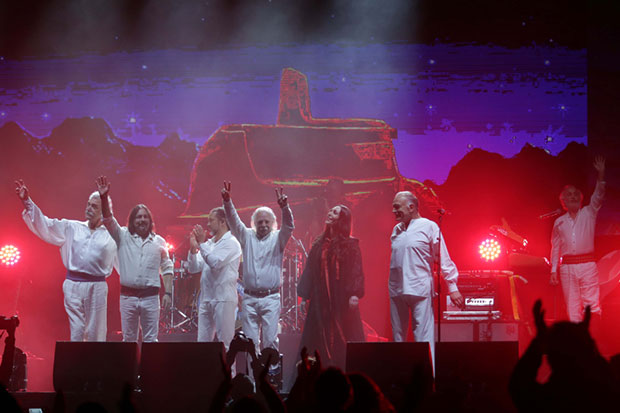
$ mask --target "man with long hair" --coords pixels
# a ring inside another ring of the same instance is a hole
[[[298,285],[298,296],[310,301],[301,340],[301,348],[305,347],[311,352],[318,351],[327,365],[334,365],[344,368],[347,341],[365,341],[359,309],[359,300],[364,294],[364,278],[359,240],[351,237],[351,211],[345,205],[337,205],[330,209],[325,220],[325,230],[314,242]]]
[[[171,293],[173,270],[173,266],[168,254],[165,240],[154,232],[154,224],[151,212],[145,204],[137,204],[129,214],[127,227],[121,227],[113,216],[108,203],[108,196],[110,184],[105,176],[100,176],[96,182],[102,205],[103,223],[114,240],[118,249],[119,272],[121,289],[120,294],[120,307],[123,341],[132,342],[137,342],[140,326],[142,330],[142,342],[157,342],[159,325],[160,305],[160,272],[164,281],[163,307],[168,308],[171,303]]]
[[[276,189],[277,202],[282,212],[282,228],[278,231],[276,218],[271,208],[264,206],[256,209],[252,216],[252,228],[247,228],[238,215],[230,197],[231,183],[224,183],[224,187],[221,192],[227,219],[231,232],[240,242],[243,253],[243,260],[242,264],[244,292],[242,300],[242,328],[247,337],[253,340],[258,350],[268,348],[278,349],[278,324],[281,310],[280,293],[283,253],[294,228],[293,215],[282,189]],[[259,332],[262,328],[262,336],[259,342]]]
[[[67,270],[66,278],[63,284],[64,304],[70,322],[71,341],[105,341],[107,332],[107,299],[108,287],[105,279],[111,274],[116,256],[116,247],[113,240],[102,225],[101,200],[98,192],[94,192],[89,196],[85,211],[86,221],[47,218],[30,198],[28,189],[22,180],[17,180],[15,190],[17,195],[23,202],[25,209],[22,214],[24,220],[29,229],[45,242],[59,246],[63,263]]]
[[[594,239],[596,220],[598,212],[601,208],[605,190],[604,176],[605,172],[605,159],[599,155],[594,162],[594,167],[597,172],[597,180],[595,189],[588,206],[582,207],[583,195],[574,185],[566,185],[560,195],[561,204],[566,213],[556,219],[552,230],[551,271],[550,284],[555,285],[561,282],[567,309],[568,317],[571,322],[578,322],[582,320],[584,308],[590,306],[593,317],[593,327],[598,327],[601,310],[599,300],[599,294],[598,273],[594,255]]]
[[[226,220],[226,214],[222,207],[211,209],[207,225],[212,237],[206,241],[206,232],[200,225],[196,225],[190,233],[190,248],[188,259],[190,273],[201,273],[200,286],[200,294],[198,308],[198,334],[197,341],[202,342],[214,341],[215,336],[224,344],[227,351],[234,335],[235,327],[235,310],[238,304],[238,298],[236,286],[239,275],[239,266],[241,255],[241,247],[239,243],[229,230]]]

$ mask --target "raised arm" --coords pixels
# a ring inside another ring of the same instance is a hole
[[[97,189],[99,193],[101,200],[103,223],[106,228],[118,246],[120,243],[120,233],[121,229],[119,224],[113,216],[111,212],[110,204],[108,194],[109,194],[110,184],[106,176],[99,176],[96,181]]]
[[[282,252],[285,248],[287,243],[291,236],[294,229],[294,222],[292,212],[288,204],[288,200],[287,196],[283,192],[283,188],[276,189],[277,202],[280,207],[282,211],[282,225],[278,235],[279,246]]]
[[[224,182],[224,186],[221,193],[223,199],[224,207],[226,213],[226,217],[228,225],[232,233],[241,243],[245,242],[246,233],[248,229],[243,223],[240,218],[232,202],[230,194],[231,188],[231,182]]]
[[[200,247],[193,229],[189,234],[190,249],[188,253],[188,273],[193,274],[198,273],[202,271],[205,264],[199,251]]]
[[[21,214],[28,228],[37,236],[44,241],[54,245],[60,246],[64,244],[66,239],[66,232],[68,224],[66,220],[51,219],[44,215],[35,203],[29,198],[29,191],[22,179],[15,181],[15,190],[16,194],[23,204],[25,208]]]
[[[605,158],[601,156],[596,156],[593,166],[597,172],[597,180],[595,190],[592,196],[590,201],[590,205],[597,211],[601,208],[604,195],[605,191],[605,183],[604,179],[605,175]]]

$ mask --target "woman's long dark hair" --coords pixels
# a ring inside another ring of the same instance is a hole
[[[134,235],[136,232],[136,230],[134,222],[137,215],[140,209],[144,209],[146,212],[150,220],[149,228],[148,229],[148,233],[153,233],[154,229],[154,223],[153,216],[151,212],[147,206],[143,204],[137,204],[131,211],[128,218],[128,222],[127,226],[130,234]]]
[[[349,238],[351,233],[351,229],[352,215],[350,210],[347,206],[340,204],[342,205],[336,205],[340,207],[340,213],[338,218],[336,222],[332,224],[331,229],[331,238],[333,239],[340,238],[345,239]],[[327,235],[330,229],[326,224],[324,235]]]

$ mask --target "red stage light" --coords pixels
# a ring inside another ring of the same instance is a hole
[[[482,242],[479,246],[479,251],[481,258],[487,261],[493,261],[498,258],[501,252],[501,247],[498,241],[494,239],[490,238]]]
[[[12,245],[4,245],[0,250],[0,263],[8,267],[15,265],[19,261],[20,257],[20,252],[18,248]]]
[[[174,251],[174,249],[175,249],[173,244],[169,242],[166,242],[166,247],[168,251]]]

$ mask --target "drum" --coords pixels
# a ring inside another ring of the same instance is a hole
[[[175,300],[174,304],[176,308],[186,314],[191,314],[191,310],[195,307],[199,295],[200,287],[200,274],[191,274],[191,275],[184,271],[179,271],[179,274],[175,270],[174,289],[174,296]]]

